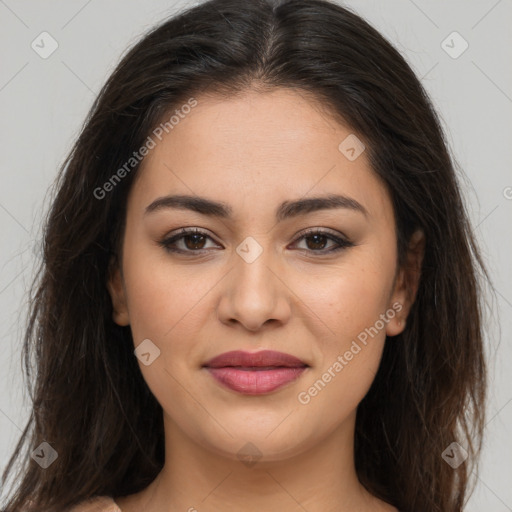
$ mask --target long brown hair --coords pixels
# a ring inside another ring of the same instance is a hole
[[[212,0],[182,12],[155,28],[126,53],[94,102],[81,133],[57,178],[54,197],[44,228],[43,257],[30,294],[30,313],[23,346],[24,364],[33,405],[32,414],[3,475],[2,486],[16,467],[14,488],[4,512],[19,512],[31,502],[38,512],[60,512],[93,495],[123,496],[144,489],[157,475],[165,463],[162,410],[143,379],[134,355],[130,328],[117,326],[112,319],[112,305],[106,286],[110,259],[116,256],[123,234],[127,195],[140,164],[125,166],[163,119],[188,99],[209,91],[229,96],[253,87],[262,90],[283,87],[310,94],[362,138],[373,169],[390,191],[396,218],[399,261],[402,265],[409,237],[419,227],[427,236],[418,293],[403,333],[385,345],[382,363],[370,390],[358,407],[355,438],[356,469],[360,480],[371,493],[405,511],[461,512],[468,494],[470,474],[481,450],[485,411],[486,369],[482,339],[482,284],[487,276],[469,223],[452,159],[437,115],[423,87],[403,57],[382,35],[350,10],[324,0]],[[59,454],[57,460],[44,470],[29,456],[44,440]],[[455,441],[469,453],[467,460],[454,468],[442,454]],[[110,187],[104,186],[123,165],[126,172]],[[37,372],[31,375],[31,356]]]

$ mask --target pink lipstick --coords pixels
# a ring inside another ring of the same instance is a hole
[[[258,395],[271,392],[298,378],[309,366],[298,358],[285,353],[268,350],[264,350],[257,352],[233,351],[220,354],[203,365],[219,383],[239,393],[251,395]]]

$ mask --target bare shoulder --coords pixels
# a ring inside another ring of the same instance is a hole
[[[70,512],[121,512],[119,508],[110,496],[98,496],[81,502],[70,510]]]

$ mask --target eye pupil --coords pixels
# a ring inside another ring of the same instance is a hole
[[[321,247],[316,246],[312,248],[320,249],[324,248],[326,236],[321,234],[315,234],[307,237],[308,240],[315,239],[315,241],[313,245],[320,245]],[[318,242],[318,239],[323,239],[323,244],[322,242]],[[308,243],[308,247],[312,249],[311,244]]]
[[[185,243],[188,249],[200,249],[203,247],[204,243],[206,237],[204,235],[196,234],[191,234],[193,235],[188,235],[184,238],[186,242]],[[202,239],[203,245],[202,243],[201,247],[196,247],[197,243],[201,244],[199,243],[201,242],[197,242],[197,238]],[[194,238],[196,241],[192,243],[192,245],[187,242]]]

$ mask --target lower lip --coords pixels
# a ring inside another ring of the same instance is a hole
[[[239,393],[251,395],[258,395],[268,393],[281,387],[298,378],[308,367],[299,367],[289,368],[281,367],[269,370],[244,370],[239,368],[231,367],[211,368],[207,367],[207,369],[216,380],[225,386]]]

